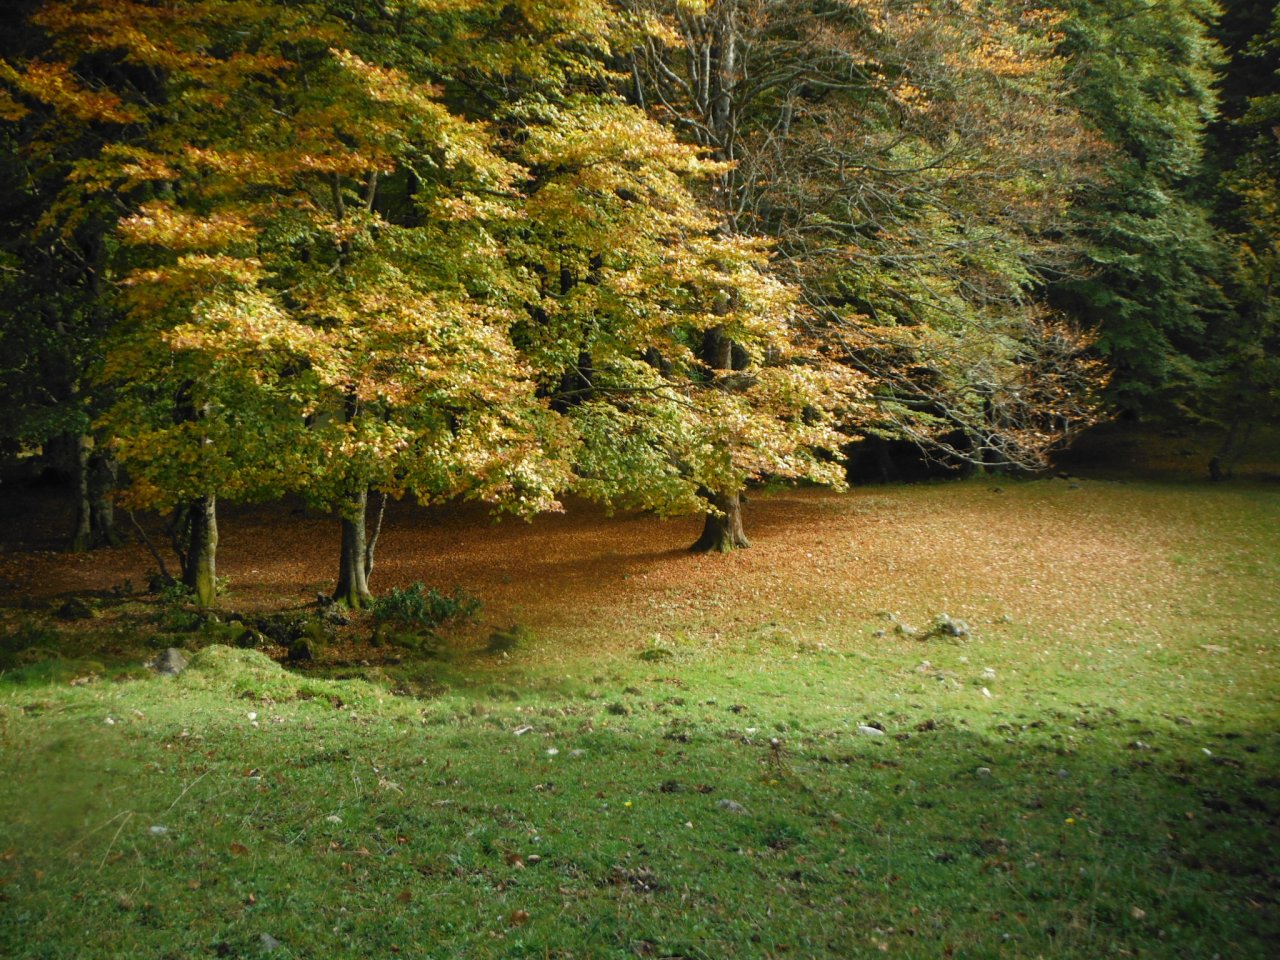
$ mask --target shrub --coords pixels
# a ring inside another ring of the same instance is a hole
[[[443,594],[432,588],[427,590],[420,581],[404,589],[394,588],[386,596],[376,599],[371,609],[375,622],[393,621],[406,624],[415,624],[433,628],[451,621],[467,621],[473,618],[481,607],[481,602],[458,587],[454,588],[451,594]]]

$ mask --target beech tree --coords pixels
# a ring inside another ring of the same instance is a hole
[[[511,157],[526,170],[524,215],[502,239],[525,285],[519,293],[524,316],[515,329],[516,342],[539,374],[540,390],[572,430],[574,491],[612,505],[640,506],[666,513],[702,510],[709,516],[697,549],[725,550],[745,545],[738,495],[748,480],[765,476],[799,477],[839,484],[838,451],[845,438],[835,427],[834,413],[859,403],[861,379],[803,341],[795,292],[772,274],[769,248],[761,240],[725,234],[698,187],[726,169],[615,92],[627,81],[610,69],[614,50],[627,39],[614,10],[607,2],[502,8],[501,34],[476,11],[464,54],[451,61],[460,93],[504,131]],[[522,38],[514,51],[501,39],[489,47],[473,38],[510,34]]]
[[[1073,115],[1058,105],[1064,89],[1063,65],[1053,57],[1054,20],[1042,10],[985,4],[728,0],[698,3],[638,0],[627,4],[639,33],[630,60],[634,99],[727,162],[710,195],[725,233],[777,238],[780,276],[798,285],[811,312],[813,332],[874,384],[875,412],[849,427],[862,433],[911,438],[927,451],[954,459],[1040,467],[1047,451],[1090,417],[1086,391],[1096,373],[1084,355],[1089,340],[1036,300],[1045,277],[1068,268],[1073,252],[1062,243],[1068,198],[1089,170],[1093,146]],[[1052,366],[1052,379],[1036,374]]]
[[[435,496],[465,492],[534,510],[550,504],[557,471],[541,467],[550,436],[536,436],[543,404],[505,339],[505,312],[469,294],[466,255],[486,253],[485,220],[506,215],[513,168],[487,148],[484,130],[452,115],[431,88],[397,70],[365,62],[345,25],[313,8],[262,4],[253,15],[209,1],[174,10],[147,4],[46,4],[35,19],[52,37],[59,60],[32,61],[9,73],[19,95],[110,128],[101,151],[76,163],[56,213],[72,224],[85,197],[108,194],[120,201],[121,289],[127,315],[112,336],[103,376],[118,392],[105,421],[132,479],[128,502],[169,510],[184,504],[190,531],[183,576],[204,605],[213,601],[216,497],[253,498],[296,489],[339,510],[343,531],[338,597],[356,606],[367,602],[370,553],[361,533],[368,488]],[[411,168],[420,182],[416,213],[396,224],[376,207],[378,179]],[[82,86],[72,68],[89,57],[116,64],[115,85]]]

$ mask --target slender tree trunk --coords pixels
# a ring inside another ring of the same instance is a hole
[[[82,552],[88,550],[93,546],[92,509],[90,490],[90,472],[91,442],[89,437],[82,434],[75,438],[73,465],[72,471],[75,484],[75,522],[71,545],[72,552]]]
[[[366,539],[366,515],[368,496],[367,489],[363,489],[351,499],[346,512],[340,517],[341,531],[341,548],[339,572],[337,586],[333,595],[335,601],[352,609],[366,608],[374,599],[368,585],[368,579],[372,558]]]
[[[213,494],[190,501],[189,508],[187,549],[183,559],[183,582],[191,590],[196,604],[201,607],[211,607],[216,600],[216,554],[218,539],[216,516],[216,498]]]
[[[689,549],[695,552],[714,552],[727,553],[737,549],[749,548],[750,543],[745,534],[742,521],[741,497],[737,491],[731,494],[714,494],[710,499],[719,512],[706,514],[702,535]]]

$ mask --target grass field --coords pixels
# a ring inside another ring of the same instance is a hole
[[[843,495],[785,491],[752,499],[753,550],[726,558],[686,557],[689,523],[578,512],[526,526],[466,530],[435,519],[426,531],[390,530],[379,583],[460,584],[486,602],[481,621],[427,656],[362,647],[370,624],[355,623],[321,663],[292,672],[259,651],[205,646],[179,678],[150,677],[136,667],[166,611],[153,599],[95,600],[104,616],[78,633],[16,608],[5,613],[10,667],[0,680],[0,955],[18,957],[1030,957],[1270,957],[1280,936],[1280,708],[1280,497],[1274,487],[1045,480],[880,488]],[[272,580],[267,555],[232,564],[229,604],[262,602]],[[505,657],[484,651],[490,628],[518,622],[527,630]],[[913,637],[943,612],[969,622],[970,637]]]

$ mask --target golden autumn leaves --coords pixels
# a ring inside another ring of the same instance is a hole
[[[112,398],[100,425],[129,471],[129,502],[167,510],[198,497],[259,498],[292,491],[321,506],[346,509],[370,489],[432,501],[467,495],[524,514],[555,507],[564,490],[669,511],[705,507],[707,491],[737,492],[750,478],[770,474],[839,483],[837,418],[862,395],[860,377],[798,339],[796,292],[770,275],[765,243],[721,235],[717,216],[697,198],[696,183],[725,169],[614,94],[603,62],[620,26],[607,4],[586,0],[573,4],[415,3],[409,41],[388,10],[356,28],[336,5],[259,4],[232,17],[225,3],[191,2],[181,9],[136,2],[47,4],[35,20],[51,41],[44,57],[3,69],[5,118],[35,122],[45,145],[62,150],[68,174],[50,217],[66,226],[88,208],[109,209],[116,324],[106,343],[99,381]],[[731,338],[740,357],[732,372],[708,369],[698,346],[709,329]]]

